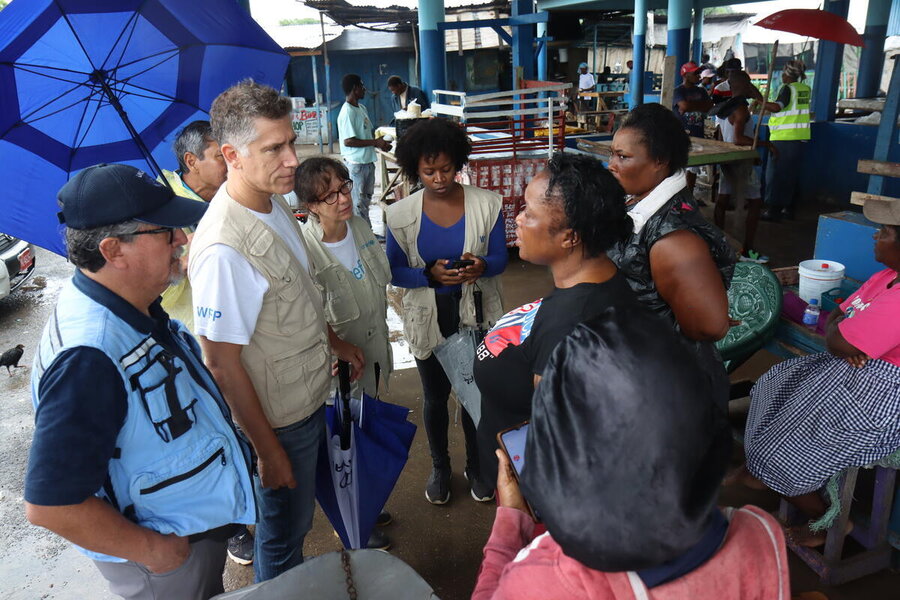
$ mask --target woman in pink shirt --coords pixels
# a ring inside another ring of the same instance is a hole
[[[900,202],[868,200],[864,207],[864,216],[882,225],[875,237],[875,259],[888,267],[875,274],[855,293],[829,315],[826,330],[827,352],[797,358],[778,364],[760,378],[751,393],[751,405],[745,434],[746,472],[737,479],[751,486],[760,482],[781,494],[811,517],[820,517],[827,509],[818,492],[833,475],[847,468],[871,464],[896,451],[900,446],[900,258]],[[791,532],[798,543],[811,546],[824,543],[824,535],[815,535],[805,527]]]
[[[534,394],[524,453],[516,451],[521,468],[521,493],[505,456],[498,450],[498,509],[472,600],[790,600],[784,537],[775,519],[756,507],[720,511],[715,502],[731,449],[731,432],[724,414],[711,398],[717,387],[684,337],[674,332],[669,322],[638,305],[613,306],[577,326],[555,349]],[[527,500],[548,530],[535,538],[535,524],[528,515]]]

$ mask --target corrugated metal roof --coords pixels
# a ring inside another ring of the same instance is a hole
[[[412,35],[408,32],[376,31],[354,27],[347,27],[340,36],[328,43],[328,52],[335,52],[360,51],[367,50],[414,50]]]

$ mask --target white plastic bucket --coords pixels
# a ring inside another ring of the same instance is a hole
[[[829,290],[840,287],[845,271],[845,265],[834,261],[816,259],[803,261],[799,265],[799,296],[808,303],[811,299],[817,299],[821,307],[821,295]]]

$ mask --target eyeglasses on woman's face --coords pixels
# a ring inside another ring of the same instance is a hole
[[[318,202],[321,202],[330,205],[337,203],[341,195],[350,195],[352,190],[353,184],[352,180],[345,180],[338,189],[338,190],[330,192],[322,197],[318,198]]]

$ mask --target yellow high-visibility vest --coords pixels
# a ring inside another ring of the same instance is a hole
[[[790,91],[790,102],[780,111],[772,114],[769,119],[768,124],[770,131],[769,140],[774,141],[788,141],[807,140],[811,139],[810,128],[810,108],[811,88],[806,84],[799,82],[787,84]]]

